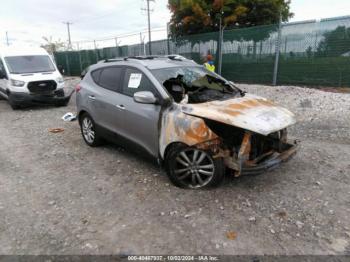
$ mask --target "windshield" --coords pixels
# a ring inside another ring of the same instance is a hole
[[[162,85],[166,88],[170,95],[174,98],[175,102],[197,103],[201,103],[216,100],[221,100],[231,98],[239,93],[239,90],[233,88],[229,82],[220,76],[202,67],[196,66],[191,66],[189,67],[175,67],[152,70],[153,74]]]
[[[175,78],[181,75],[182,76],[182,80],[188,87],[197,86],[202,87],[203,85],[209,88],[218,89],[222,90],[223,86],[228,91],[232,91],[232,88],[228,85],[228,81],[216,74],[208,70],[203,67],[195,66],[190,67],[176,67],[161,69],[152,70],[152,72],[159,82],[162,84],[166,81],[172,78]],[[220,80],[222,81],[217,82],[215,81],[210,83],[210,79],[208,82],[208,77]]]
[[[51,72],[55,71],[55,68],[49,56],[45,55],[38,55],[34,56],[19,56],[5,57],[5,61],[9,70],[10,73],[17,74],[30,73],[47,72]]]

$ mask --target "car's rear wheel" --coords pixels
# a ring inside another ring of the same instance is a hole
[[[224,163],[222,158],[214,158],[211,152],[183,145],[178,145],[171,148],[166,156],[165,163],[168,175],[173,184],[179,187],[195,189],[212,187],[217,186],[223,181],[225,172]]]
[[[99,146],[102,142],[102,139],[97,132],[95,123],[94,122],[90,115],[86,113],[85,113],[80,117],[79,121],[81,129],[81,133],[85,142],[90,146],[93,147]]]

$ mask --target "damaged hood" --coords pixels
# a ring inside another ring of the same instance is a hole
[[[190,115],[217,121],[223,123],[234,126],[267,136],[272,133],[278,131],[296,123],[295,115],[288,110],[275,104],[264,98],[250,94],[246,94],[244,97],[231,99],[223,101],[215,101],[198,104],[188,104],[181,106],[183,113]]]

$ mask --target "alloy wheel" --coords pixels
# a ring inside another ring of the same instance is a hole
[[[95,138],[95,133],[93,124],[91,119],[87,117],[85,117],[82,122],[82,127],[83,135],[86,141],[91,144],[94,142]]]
[[[183,183],[192,188],[198,188],[206,186],[212,179],[215,173],[215,166],[213,160],[207,152],[193,148],[187,148],[178,154],[175,160],[175,164],[174,173],[177,178]]]

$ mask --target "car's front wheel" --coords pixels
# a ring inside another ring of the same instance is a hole
[[[224,162],[222,158],[214,158],[211,152],[183,145],[178,145],[171,148],[167,154],[165,162],[167,173],[173,184],[179,187],[195,189],[213,187],[219,185],[223,180],[225,172]]]
[[[81,133],[85,142],[90,146],[93,147],[99,146],[101,144],[102,140],[102,139],[97,132],[95,123],[94,122],[90,115],[86,113],[85,113],[80,117],[79,121],[81,129]]]

